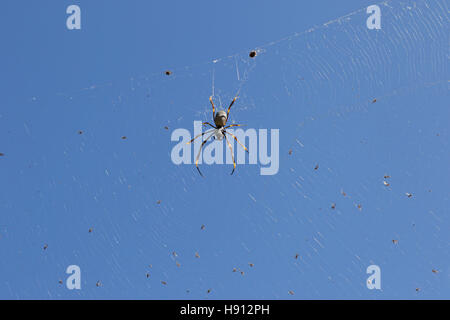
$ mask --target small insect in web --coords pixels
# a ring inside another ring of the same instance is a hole
[[[236,95],[229,106],[227,111],[221,110],[216,113],[215,110],[215,106],[211,95],[209,99],[212,106],[213,114],[214,125],[208,122],[203,122],[202,125],[208,125],[213,128],[198,135],[186,144],[190,144],[199,137],[202,137],[206,134],[211,134],[204,140],[203,140],[198,153],[195,164],[198,171],[201,176],[203,176],[198,166],[199,156],[200,158],[201,151],[206,142],[213,136],[219,140],[225,139],[227,143],[231,153],[233,164],[233,169],[231,175],[235,172],[236,164],[234,157],[232,146],[228,139],[226,135],[227,134],[234,138],[234,140],[244,148],[247,153],[249,152],[247,148],[239,141],[235,135],[230,132],[226,131],[227,128],[234,127],[238,127],[243,125],[237,124],[226,125],[229,118],[230,110],[233,105],[237,99]]]

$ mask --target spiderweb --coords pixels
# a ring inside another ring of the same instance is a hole
[[[22,175],[16,186],[2,195],[2,208],[15,214],[4,217],[2,224],[6,254],[14,256],[14,240],[21,235],[12,230],[18,219],[30,245],[23,251],[36,261],[39,271],[28,273],[32,289],[15,287],[13,280],[2,281],[8,289],[1,296],[36,297],[168,298],[179,299],[396,298],[441,297],[449,287],[448,246],[449,171],[448,120],[448,9],[444,1],[387,1],[379,4],[382,14],[382,29],[370,31],[366,26],[367,13],[364,8],[329,22],[255,48],[256,57],[250,59],[248,50],[195,65],[171,69],[168,76],[163,71],[89,86],[79,91],[29,99],[25,123],[25,139],[40,166],[33,174],[45,183],[37,182],[30,176]],[[280,170],[275,176],[260,176],[260,165],[238,165],[235,174],[230,177],[231,165],[201,165],[206,178],[199,177],[194,165],[174,165],[169,157],[176,142],[170,140],[171,132],[178,127],[193,131],[193,120],[212,121],[212,112],[207,98],[213,94],[218,109],[225,109],[236,94],[240,97],[232,108],[230,121],[258,129],[280,129]],[[71,264],[80,264],[83,275],[83,291],[62,291],[57,282],[39,280],[43,273],[50,280],[64,278],[64,269]],[[368,290],[366,268],[372,264],[380,265],[382,272],[382,290]],[[21,187],[30,193],[39,188],[28,203],[13,205],[8,201],[8,192],[17,192]],[[63,145],[51,145],[51,136],[42,129],[49,126],[66,138]],[[43,258],[35,243],[45,243],[53,240]],[[26,220],[30,214],[40,217],[37,226]],[[13,267],[0,260],[0,266],[8,272]],[[23,119],[10,126],[24,126]]]

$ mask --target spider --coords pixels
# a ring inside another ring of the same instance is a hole
[[[236,164],[234,157],[232,146],[229,141],[226,135],[227,134],[234,138],[245,150],[248,154],[248,149],[239,141],[235,135],[231,133],[226,131],[227,128],[234,127],[238,127],[243,125],[237,124],[233,124],[226,126],[226,124],[229,118],[230,109],[237,99],[237,96],[233,99],[228,108],[227,112],[221,110],[216,113],[215,110],[215,106],[211,95],[209,99],[212,106],[213,114],[214,125],[208,122],[203,122],[202,125],[208,125],[213,128],[198,135],[191,140],[188,144],[192,143],[196,139],[201,136],[203,139],[203,135],[211,133],[205,140],[203,140],[197,156],[195,164],[199,173],[203,178],[203,175],[198,167],[198,163],[201,151],[205,143],[213,136],[219,140],[223,140],[224,136],[230,150],[233,162],[233,169],[231,175],[235,172]]]

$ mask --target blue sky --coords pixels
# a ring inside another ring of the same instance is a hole
[[[448,19],[445,1],[389,1],[381,7],[381,30],[369,30],[366,25],[368,1],[321,2],[226,1],[5,1],[1,9],[0,32],[4,50],[0,51],[2,101],[0,105],[0,231],[0,299],[426,299],[450,298],[449,234],[450,158],[448,120]],[[278,174],[261,176],[259,165],[240,164],[230,177],[231,165],[201,165],[205,178],[199,176],[194,165],[175,165],[171,159],[171,133],[179,127],[193,131],[193,120],[212,121],[208,97],[213,94],[218,108],[225,108],[238,91],[240,96],[231,111],[231,121],[256,129],[280,129]],[[81,6],[81,30],[66,29],[66,8],[73,3]],[[78,265],[81,270],[81,290],[68,290],[65,286],[67,266]],[[366,288],[366,267],[375,264],[381,268],[381,291]],[[248,58],[249,50],[257,50],[256,58]]]

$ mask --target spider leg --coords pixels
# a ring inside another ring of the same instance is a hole
[[[232,158],[233,162],[233,169],[231,173],[231,176],[234,172],[236,167],[236,163],[234,159],[234,156],[232,147],[226,135],[224,135],[224,136],[226,140],[231,153]]]
[[[207,139],[203,141],[200,147],[198,154],[196,158],[196,160],[195,164],[198,171],[201,176],[203,177],[203,175],[200,170],[198,166],[199,156],[200,158],[201,151],[204,145],[214,133],[214,132],[210,135],[209,135]]]
[[[228,115],[229,117],[230,110],[235,101],[237,100],[238,96],[235,96],[230,105],[228,108],[227,113],[227,121],[228,119]]]
[[[247,153],[249,153],[248,149],[239,141],[235,135],[229,132],[225,131],[223,132],[230,135],[237,141],[235,142],[237,142],[244,148]]]
[[[208,125],[215,129],[217,128],[208,122],[203,122],[202,125]]]
[[[246,125],[236,124],[232,124],[227,126],[223,129],[231,128],[229,127],[235,127],[244,126]]]
[[[213,112],[213,120],[215,117],[215,108],[212,98],[212,96],[210,96],[209,100],[212,106]]]
[[[192,141],[187,142],[187,144],[191,144],[194,140],[201,136],[204,137],[202,136],[212,131],[214,130],[212,129],[209,130],[204,132],[198,135],[191,140]]]

